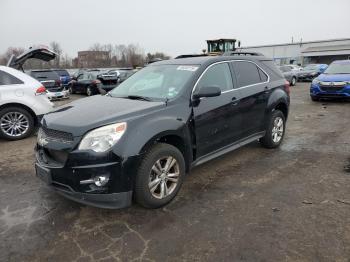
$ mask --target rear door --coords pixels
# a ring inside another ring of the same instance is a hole
[[[264,72],[255,62],[244,60],[239,61],[234,61],[233,64],[235,74],[237,79],[237,83],[242,96],[240,104],[240,111],[242,118],[242,127],[243,137],[248,137],[264,130],[263,124],[265,112],[267,104],[267,100],[270,92],[268,84],[269,82],[269,78],[266,72]]]
[[[220,87],[222,94],[217,97],[204,98],[200,99],[199,104],[193,107],[197,152],[197,157],[200,157],[231,144],[240,139],[241,123],[241,118],[239,112],[239,101],[241,97],[239,90],[235,88],[230,68],[229,63],[225,62],[219,62],[208,67],[206,71],[201,76],[195,88],[199,90],[203,86],[216,86]]]

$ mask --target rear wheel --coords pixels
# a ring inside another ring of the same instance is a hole
[[[25,138],[29,136],[33,133],[34,129],[34,120],[32,115],[26,110],[19,107],[9,107],[1,110],[0,113],[0,136],[7,140],[19,140]]]
[[[281,144],[284,137],[285,131],[285,117],[283,113],[279,110],[276,110],[271,113],[268,123],[265,136],[259,140],[264,147],[269,148],[275,148],[279,146]]]
[[[137,173],[135,184],[135,201],[146,208],[158,208],[167,204],[176,196],[182,184],[185,173],[185,162],[182,153],[174,146],[167,144],[160,143],[153,146],[149,152],[147,153],[142,161]]]

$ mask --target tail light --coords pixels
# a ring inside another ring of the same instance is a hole
[[[288,95],[290,95],[290,83],[287,81],[285,81],[285,90]]]
[[[46,93],[46,88],[44,86],[40,86],[40,87],[36,89],[35,95],[41,95]]]
[[[56,80],[56,85],[60,86],[61,84],[61,80]]]
[[[91,83],[98,85],[96,84],[99,84],[102,82],[100,80],[95,80]]]

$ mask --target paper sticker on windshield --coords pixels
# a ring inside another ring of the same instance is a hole
[[[195,72],[198,68],[198,66],[179,66],[178,65],[177,70],[188,71]]]

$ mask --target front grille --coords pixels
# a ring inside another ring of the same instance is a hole
[[[335,86],[327,85],[329,86],[320,85],[320,89],[323,91],[330,92],[337,92],[342,90],[345,86],[337,86],[333,85]]]
[[[65,143],[72,143],[74,140],[73,135],[70,133],[62,131],[50,129],[45,127],[42,127],[41,130],[45,139],[49,140],[54,141]]]
[[[48,149],[47,148],[43,151],[45,151],[46,155],[50,157],[53,160],[61,164],[63,164],[67,161],[68,157],[68,153],[67,152],[62,150],[58,150]]]

